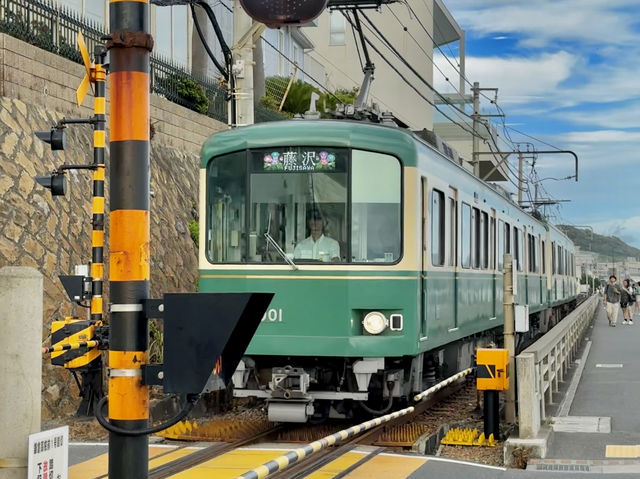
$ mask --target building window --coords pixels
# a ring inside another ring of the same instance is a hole
[[[330,14],[330,31],[329,46],[338,46],[345,45],[346,21],[344,15],[339,11],[331,11]]]
[[[189,67],[189,56],[188,13],[187,6],[160,7],[155,7],[154,53],[166,59],[171,60],[184,66]]]
[[[156,7],[155,12],[155,24],[154,47],[154,53],[167,59],[172,59],[172,47],[171,49],[172,36],[166,33],[171,31],[171,7]],[[164,31],[164,34],[159,33]]]
[[[172,59],[186,66],[188,65],[188,25],[187,6],[184,5],[180,6],[172,6],[172,42],[173,54]]]
[[[55,3],[61,7],[67,7],[76,12],[87,19],[97,23],[102,28],[107,28],[105,14],[106,10],[107,0],[59,0]]]

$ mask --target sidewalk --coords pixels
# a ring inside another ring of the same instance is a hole
[[[583,460],[614,460],[619,458],[640,459],[640,319],[636,315],[635,325],[623,325],[621,312],[616,327],[609,327],[604,308],[600,304],[592,327],[586,336],[591,344],[585,367],[568,416],[569,430],[583,431],[588,430],[607,430],[607,418],[610,418],[610,432],[559,432],[559,423],[553,427],[556,431],[547,458]],[[616,445],[639,445],[637,453],[626,448],[618,449],[610,448],[607,456],[607,447]]]

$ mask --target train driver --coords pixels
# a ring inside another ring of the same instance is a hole
[[[334,261],[339,261],[340,257],[340,250],[339,243],[335,240],[324,235],[323,230],[323,219],[320,211],[314,207],[307,213],[307,223],[310,231],[310,235],[295,246],[294,253],[294,259],[306,259],[317,260],[325,262]]]

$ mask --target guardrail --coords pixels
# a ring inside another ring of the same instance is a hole
[[[546,405],[552,404],[552,394],[558,391],[558,383],[563,380],[578,351],[584,333],[591,320],[598,305],[598,296],[594,295],[585,301],[541,338],[516,357],[519,415],[519,438],[535,438],[540,430],[541,422],[546,420]]]

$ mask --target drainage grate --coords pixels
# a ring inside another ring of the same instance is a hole
[[[543,471],[552,471],[583,472],[590,472],[591,470],[589,465],[567,464],[539,464],[536,466],[536,470]]]

